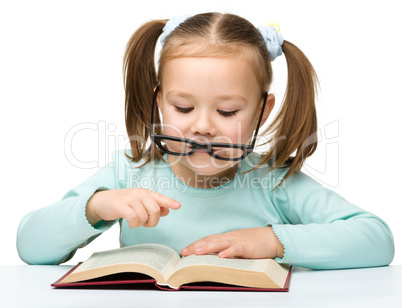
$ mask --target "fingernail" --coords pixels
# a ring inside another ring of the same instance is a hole
[[[180,206],[181,204],[179,202],[175,202],[175,206]]]
[[[182,251],[182,253],[187,253],[188,252],[188,248],[184,248]]]
[[[197,252],[201,252],[203,249],[203,247],[199,248],[198,247],[195,251],[197,254]]]

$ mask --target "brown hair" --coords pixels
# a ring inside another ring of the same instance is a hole
[[[154,20],[143,25],[134,33],[128,43],[124,58],[123,72],[125,87],[125,109],[126,127],[133,155],[132,160],[139,161],[144,158],[145,164],[154,159],[162,159],[162,154],[153,143],[149,144],[151,109],[151,105],[154,88],[160,83],[166,61],[173,58],[187,56],[213,56],[246,55],[250,62],[261,85],[262,92],[268,91],[272,80],[272,70],[268,51],[262,36],[258,30],[248,21],[236,15],[215,13],[205,13],[196,15],[186,20],[167,36],[160,54],[158,75],[156,71],[154,55],[157,41],[162,32],[167,20]],[[271,160],[272,169],[281,168],[289,168],[282,182],[292,174],[300,170],[305,159],[313,154],[317,146],[316,134],[317,124],[315,105],[315,97],[318,81],[313,67],[302,51],[293,44],[285,40],[282,45],[282,49],[287,61],[288,79],[285,97],[280,111],[271,124],[263,133],[270,136],[269,140],[263,144],[273,144],[255,169]],[[159,115],[155,112],[155,125],[160,123]],[[290,155],[295,152],[294,156]]]

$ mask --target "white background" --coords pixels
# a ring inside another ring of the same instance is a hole
[[[124,94],[122,76],[122,62],[125,46],[131,35],[140,24],[152,19],[167,19],[177,15],[214,11],[236,13],[248,19],[257,26],[274,21],[279,23],[284,37],[304,51],[316,69],[321,83],[321,89],[317,106],[321,139],[318,152],[306,162],[306,172],[353,203],[380,216],[389,224],[395,237],[396,255],[393,264],[402,264],[401,247],[402,240],[400,216],[401,210],[401,116],[402,26],[397,1],[215,1],[36,1],[0,1],[0,58],[1,206],[2,220],[0,225],[1,247],[0,264],[22,264],[15,246],[18,223],[27,212],[48,205],[61,199],[66,192],[90,176],[109,159],[109,152],[126,147],[124,117]],[[93,251],[118,248],[118,227],[116,226],[76,254],[69,264],[74,264],[87,258]],[[284,93],[286,78],[286,59],[282,57],[274,61],[274,82],[271,90],[277,97],[276,113]],[[88,129],[77,131],[65,155],[65,139],[70,137],[79,124]],[[72,161],[71,154],[82,162]]]

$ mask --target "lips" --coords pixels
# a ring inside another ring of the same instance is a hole
[[[195,153],[207,153],[207,150],[205,149],[197,149],[196,148]],[[212,152],[215,152],[216,150],[212,148]],[[193,148],[191,145],[190,147],[191,151]]]

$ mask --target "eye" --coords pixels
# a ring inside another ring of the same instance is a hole
[[[185,108],[180,107],[176,106],[175,105],[176,111],[177,111],[181,113],[187,113],[191,112],[194,108],[193,107]]]
[[[239,110],[230,111],[226,111],[218,110],[219,114],[225,117],[229,117],[234,116],[237,112]]]

